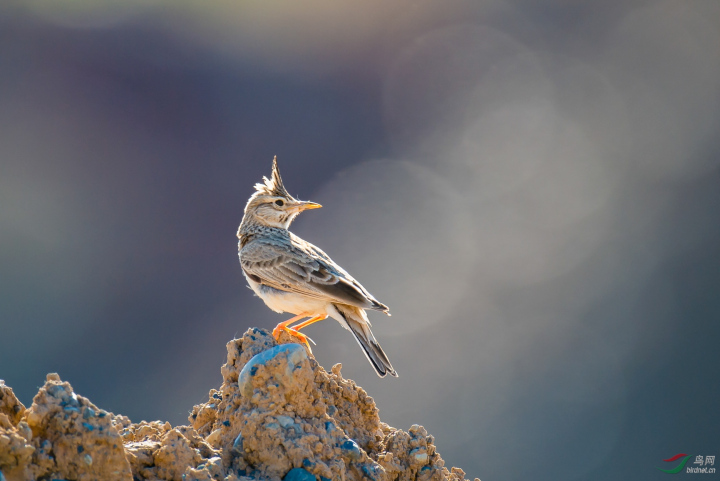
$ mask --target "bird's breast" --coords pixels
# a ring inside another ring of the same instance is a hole
[[[328,300],[316,299],[296,293],[280,290],[256,281],[246,275],[247,282],[256,295],[261,298],[270,309],[279,313],[288,312],[296,315],[305,314],[309,316],[327,315]]]

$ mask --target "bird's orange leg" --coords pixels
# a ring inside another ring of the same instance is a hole
[[[288,325],[292,323],[309,316],[303,315],[298,315],[286,321],[280,323],[274,328],[273,333],[273,337],[277,340],[282,332],[285,331],[290,335],[299,339],[301,343],[306,345],[309,351],[312,353],[308,340],[314,343],[314,341],[304,334],[301,333]]]
[[[303,328],[316,322],[321,321],[327,318],[328,316],[326,315],[324,316],[317,316],[310,319],[292,327],[295,331],[298,331]]]
[[[305,315],[298,315],[286,321],[280,323],[274,328],[273,333],[274,338],[277,340],[279,336],[282,331],[288,331],[292,330],[287,326],[290,324],[297,321],[307,317],[309,317]]]
[[[304,334],[299,332],[299,330],[309,325],[325,319],[329,316],[325,315],[326,316],[317,316],[307,320],[297,325],[290,327],[285,327],[285,330],[290,334],[299,338],[307,347],[312,354],[312,350],[308,342],[308,340],[314,344],[316,343],[308,336]]]

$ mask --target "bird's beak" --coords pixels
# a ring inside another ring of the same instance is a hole
[[[317,203],[306,201],[304,201],[300,203],[299,209],[300,211],[312,209],[317,209],[322,207],[323,206]]]
[[[293,202],[287,206],[293,211],[296,212],[301,212],[305,210],[321,208],[321,205],[313,202],[305,201],[293,200]]]

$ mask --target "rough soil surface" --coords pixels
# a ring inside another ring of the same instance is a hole
[[[132,424],[127,417],[114,415],[98,408],[85,398],[74,393],[69,383],[61,381],[57,374],[50,374],[28,410],[19,402],[11,389],[0,380],[0,481],[31,480],[216,481],[361,481],[464,481],[465,472],[458,468],[446,469],[431,437],[422,426],[413,425],[408,432],[393,428],[380,421],[374,401],[360,386],[342,377],[340,363],[327,373],[304,348],[283,335],[278,344],[266,329],[249,329],[243,337],[227,343],[227,363],[221,367],[223,382],[219,389],[210,391],[208,402],[193,407],[188,426],[175,426],[158,421]]]

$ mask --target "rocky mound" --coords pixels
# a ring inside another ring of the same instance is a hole
[[[413,425],[408,432],[393,428],[380,421],[374,401],[360,386],[342,377],[340,363],[327,373],[303,347],[282,336],[279,345],[266,329],[250,329],[243,336],[228,343],[227,363],[222,366],[223,383],[218,390],[210,390],[208,402],[194,407],[189,418],[190,426],[175,426],[157,421],[133,424],[127,417],[114,415],[98,408],[85,398],[74,393],[71,386],[51,373],[27,410],[9,388],[0,380],[0,480],[98,480],[249,481],[253,480],[318,481],[463,481],[465,473],[459,468],[446,469],[432,438],[421,426]]]

